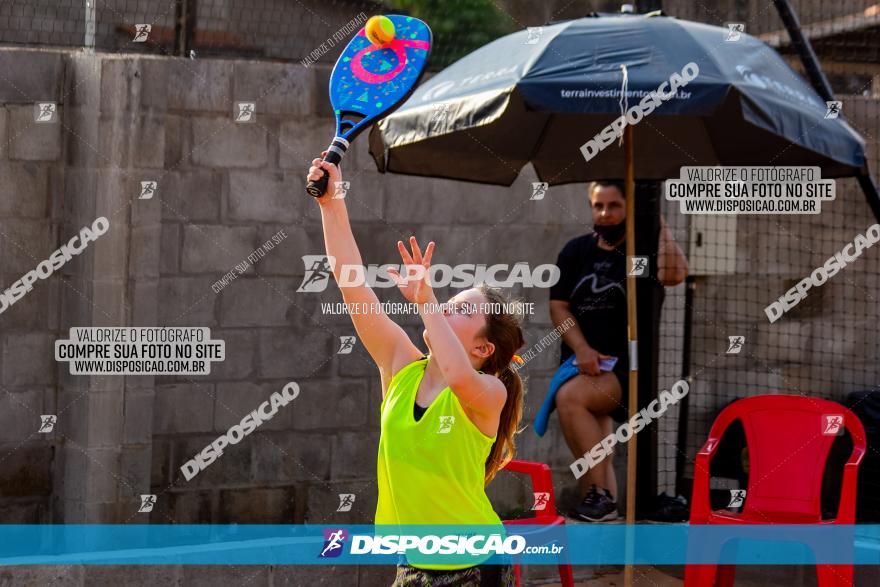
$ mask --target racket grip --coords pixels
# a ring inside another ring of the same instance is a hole
[[[328,148],[327,153],[323,160],[326,162],[338,165],[341,161],[346,152],[349,145],[348,141],[340,137],[335,137]],[[318,198],[324,195],[327,190],[329,179],[329,175],[326,171],[322,170],[322,176],[317,180],[308,182],[306,188],[306,192],[313,197]]]

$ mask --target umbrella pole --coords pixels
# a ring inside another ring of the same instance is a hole
[[[628,409],[630,420],[637,412],[638,393],[637,346],[636,278],[632,273],[630,265],[632,258],[635,254],[635,186],[633,129],[631,125],[627,125],[623,131],[626,171],[626,233],[627,281],[626,285],[628,316],[628,330],[630,370],[629,374]],[[626,515],[627,533],[626,548],[629,561],[633,560],[636,497],[637,435],[631,435],[627,449]],[[624,575],[624,587],[633,587],[633,564],[625,564]]]

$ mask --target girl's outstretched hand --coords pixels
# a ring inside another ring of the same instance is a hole
[[[405,266],[407,275],[402,277],[397,269],[389,268],[387,270],[397,284],[399,289],[407,301],[418,304],[423,304],[435,301],[433,290],[428,281],[428,271],[435,246],[433,240],[429,243],[423,256],[414,236],[411,236],[409,240],[412,251],[412,256],[407,250],[403,242],[398,240],[398,248]]]

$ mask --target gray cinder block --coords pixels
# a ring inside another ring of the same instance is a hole
[[[256,246],[256,231],[254,227],[194,224],[184,226],[181,266],[185,273],[212,273],[219,272],[221,275],[229,271],[250,254]]]
[[[313,109],[314,94],[313,90],[314,74],[312,69],[281,63],[246,61],[237,61],[234,68],[233,89],[233,101],[256,101],[258,117],[260,112],[271,114],[304,115],[311,113]]]
[[[55,122],[39,123],[34,120],[34,107],[32,103],[20,106],[14,105],[7,105],[9,116],[7,135],[9,146],[8,157],[13,160],[36,161],[57,161],[61,156],[61,137],[64,120],[64,109],[59,107],[55,115],[59,119]]]
[[[265,166],[268,162],[268,139],[265,127],[258,123],[235,123],[232,118],[232,107],[227,117],[199,117],[192,120],[193,137],[191,158],[194,164],[205,167],[254,168]]]
[[[205,432],[213,430],[213,399],[214,389],[213,385],[201,383],[197,385],[182,383],[180,384],[160,385],[156,387],[153,412],[154,416],[153,421],[154,432],[158,434],[166,434],[196,432]]]
[[[283,174],[277,173],[241,171],[229,171],[228,211],[229,217],[232,221],[260,222],[276,222],[293,223],[301,217],[302,206],[293,205],[291,191],[298,191],[299,185],[290,185],[285,182]]]
[[[63,53],[51,51],[25,50],[21,51],[0,51],[0,67],[7,79],[0,89],[0,103],[25,104],[41,101],[59,101],[64,68]]]

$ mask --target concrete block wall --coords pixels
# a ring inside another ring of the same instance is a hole
[[[63,190],[65,169],[62,128],[66,121],[66,112],[59,108],[56,124],[35,123],[34,102],[58,102],[62,92],[63,55],[55,53],[28,54],[5,50],[0,58],[0,72],[5,77],[0,86],[0,223],[0,277],[4,289],[33,269],[56,248],[60,235],[66,232],[66,221],[56,195]],[[53,414],[59,411],[54,363],[53,342],[60,328],[60,297],[64,288],[58,277],[36,284],[33,291],[0,314],[0,472],[0,516],[4,523],[47,523],[50,519],[50,506],[58,448],[55,434],[38,433],[42,414]],[[11,72],[27,63],[29,74],[10,77]]]
[[[304,278],[303,255],[324,253],[318,208],[302,191],[305,168],[333,134],[324,92],[327,68],[231,60],[193,60],[38,51],[0,51],[5,84],[0,84],[0,175],[6,188],[0,196],[0,275],[6,288],[82,227],[101,214],[111,219],[111,232],[0,316],[0,510],[2,522],[309,523],[369,523],[375,506],[375,460],[380,392],[374,364],[360,346],[351,355],[335,355],[340,335],[355,334],[347,317],[323,315],[320,303],[342,300],[333,284],[321,295],[295,292]],[[692,392],[694,421],[708,424],[727,395],[799,388],[834,398],[876,380],[875,342],[877,251],[871,251],[817,293],[817,304],[772,325],[763,324],[763,306],[872,222],[861,195],[849,184],[819,218],[743,218],[736,276],[702,278],[696,316],[699,378]],[[395,242],[410,235],[437,242],[437,263],[552,263],[563,243],[592,226],[583,186],[552,187],[544,200],[532,201],[529,168],[510,189],[448,181],[378,174],[361,138],[342,166],[351,186],[347,204],[365,263],[398,263]],[[73,377],[53,361],[52,344],[74,325],[210,326],[213,337],[226,340],[227,359],[207,377]],[[291,379],[302,385],[300,397],[190,482],[181,477],[181,465]],[[519,438],[520,457],[551,464],[561,505],[574,496],[567,449],[555,419],[540,442],[529,427]],[[528,364],[525,424],[532,421],[556,364],[556,349],[546,350]],[[516,288],[512,293],[534,303],[537,311],[526,319],[526,349],[550,331],[546,291]],[[753,331],[758,361],[738,357],[728,366],[717,333],[745,326]],[[287,238],[217,294],[211,285],[281,229]],[[500,510],[528,504],[530,489],[521,480],[502,476],[490,492]],[[662,341],[680,334],[681,287],[667,292]],[[56,130],[28,122],[35,100],[60,103]],[[875,102],[847,101],[863,134],[877,123]],[[663,350],[661,381],[675,381],[679,369],[672,340]],[[255,101],[257,116],[253,124],[236,124],[231,117],[237,100]],[[359,569],[359,585],[387,584],[387,569]],[[41,413],[59,413],[55,434],[36,435]],[[136,514],[141,492],[160,496],[153,514]],[[336,513],[339,492],[357,495],[352,512]],[[136,199],[142,180],[158,181],[156,198]],[[415,342],[422,341],[417,318],[399,319]],[[68,577],[75,585],[102,571],[76,568]],[[831,348],[850,357],[850,364],[822,361]],[[706,435],[699,425],[692,427],[690,455]],[[677,235],[684,240],[686,223],[669,215]],[[397,291],[377,290],[381,300],[400,301]],[[456,293],[448,288],[437,293],[441,301]]]
[[[337,0],[330,2],[312,2],[294,7],[282,0],[262,0],[256,3],[243,0],[204,0],[198,4],[196,24],[197,30],[208,31],[214,34],[226,33],[233,36],[243,45],[269,58],[302,59],[323,43],[340,28],[363,11],[368,15],[384,11],[377,4],[366,0]],[[323,63],[333,63],[338,52],[336,47],[332,52],[321,58]]]
[[[198,0],[195,11],[196,47],[201,54],[247,55],[300,61],[362,11],[372,14],[380,11],[376,3],[365,0],[339,0],[293,4],[280,0]],[[109,0],[94,3],[94,46],[101,51],[168,54],[172,51],[175,22],[175,2],[160,0]],[[11,2],[0,5],[0,42],[27,45],[80,47],[84,45],[88,20],[85,0],[30,0],[26,2]],[[150,24],[153,28],[146,42],[133,44],[130,28],[137,24]],[[333,64],[338,46],[321,59]]]
[[[196,29],[201,35],[197,46],[204,54],[248,55],[295,60],[302,59],[361,11],[371,14],[383,11],[376,3],[366,0],[335,0],[328,2],[310,2],[293,5],[282,0],[198,0],[196,11]],[[26,2],[11,2],[0,5],[0,41],[7,43],[74,47],[83,45],[86,29],[85,0],[30,0]],[[97,3],[95,14],[95,42],[98,49],[107,51],[168,52],[155,42],[132,44],[130,36],[118,28],[147,23],[156,28],[155,39],[161,35],[168,47],[175,16],[174,3],[161,0],[113,0]],[[761,0],[727,0],[706,5],[678,0],[667,0],[663,4],[664,12],[678,18],[710,23],[721,26],[727,22],[744,22],[750,35],[783,29],[774,8]],[[597,0],[573,4],[567,0],[553,0],[537,4],[526,0],[504,0],[496,6],[520,27],[544,25],[548,22],[583,17],[591,11],[616,12],[622,3],[614,0]],[[802,0],[791,3],[803,24],[864,12],[867,4],[862,0],[829,1],[825,0]],[[337,48],[321,58],[323,63],[333,63]]]

